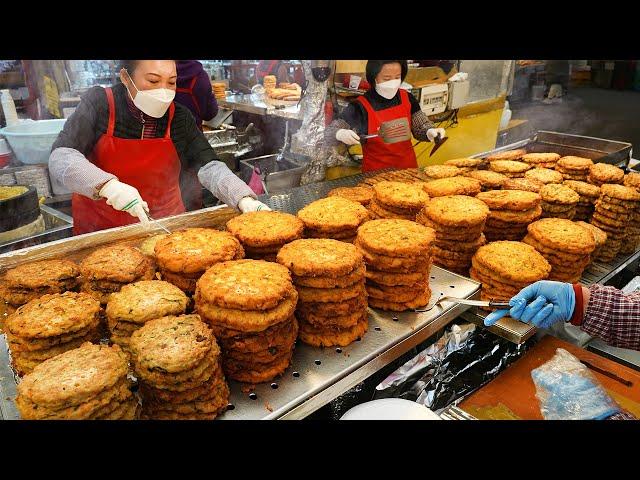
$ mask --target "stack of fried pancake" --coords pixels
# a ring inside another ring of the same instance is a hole
[[[460,170],[461,174],[464,174],[484,168],[486,168],[487,162],[485,159],[475,158],[458,158],[454,159],[451,159],[444,162],[444,165],[453,166],[457,167]]]
[[[544,168],[549,169],[553,169],[560,157],[560,155],[556,153],[529,153],[523,155],[520,159],[521,161],[529,164],[538,169]]]
[[[107,324],[112,342],[118,344],[126,353],[130,353],[130,338],[132,334],[150,320],[171,315],[179,315],[186,312],[189,299],[179,288],[165,281],[153,280],[145,280],[126,285],[119,292],[113,293],[110,297],[106,307]]]
[[[576,213],[573,219],[578,220],[588,221],[590,220],[595,208],[594,206],[600,195],[600,188],[594,185],[584,182],[572,180],[565,180],[563,184],[575,191],[579,196],[579,200],[576,206]]]
[[[196,310],[211,327],[222,348],[224,372],[227,377],[244,383],[259,383],[268,381],[283,373],[290,364],[298,328],[294,313],[299,295],[292,283],[288,269],[276,263],[257,260],[239,260],[220,263],[213,266],[198,280],[195,297]]]
[[[481,192],[481,182],[473,178],[460,176],[447,178],[430,181],[422,184],[422,187],[427,194],[432,198],[451,195],[463,195],[474,196]]]
[[[509,150],[495,153],[487,157],[486,160],[490,162],[498,160],[517,160],[521,159],[523,155],[527,154],[527,151],[523,149],[515,149],[513,150]]]
[[[369,206],[373,218],[393,218],[411,220],[415,220],[417,214],[420,210],[427,202],[429,198],[420,185],[414,185],[405,183],[388,181],[383,181],[373,186],[374,196]]]
[[[336,196],[355,201],[366,207],[373,198],[373,189],[367,185],[362,186],[348,187],[338,187],[328,192],[327,197]]]
[[[640,210],[634,209],[631,213],[630,222],[627,227],[626,232],[628,247],[621,251],[623,253],[627,252],[631,253],[640,247]],[[630,188],[634,188],[638,192],[640,192],[640,173],[632,172],[624,176],[624,185]]]
[[[601,253],[606,242],[607,238],[607,233],[599,228],[586,222],[582,221],[576,221],[575,223],[589,230],[591,233],[595,243],[595,247],[594,251],[590,254],[590,264],[600,259]]]
[[[303,237],[304,223],[297,217],[287,213],[272,211],[256,211],[242,214],[233,218],[226,223],[227,230],[240,240],[245,251],[247,258],[275,262],[276,254],[284,244]]]
[[[505,181],[509,179],[509,178],[502,174],[488,170],[474,170],[463,175],[474,179],[480,182],[482,191],[492,190],[496,190],[500,189]]]
[[[634,172],[630,172],[624,176],[623,183],[625,186],[636,189],[639,193],[640,191],[640,173]]]
[[[526,179],[530,179],[537,180],[544,184],[554,183],[558,184],[562,183],[564,179],[562,174],[553,169],[549,168],[534,168],[527,171],[524,176]]]
[[[297,215],[305,224],[304,237],[309,238],[329,238],[353,243],[359,226],[370,219],[370,213],[364,206],[357,202],[338,196],[332,196],[315,201],[298,211]]]
[[[30,372],[39,364],[46,360],[62,353],[76,348],[86,341],[99,341],[100,305],[98,301],[86,293],[66,292],[65,293],[45,295],[22,306],[6,319],[6,333],[14,367],[20,376]]]
[[[224,232],[209,228],[190,228],[175,232],[157,242],[154,250],[162,279],[175,285],[186,293],[191,294],[195,293],[196,282],[209,267],[220,262],[244,258],[245,253],[240,241],[228,232]]]
[[[422,168],[421,176],[425,182],[431,181],[439,179],[449,178],[458,176],[465,172],[457,167],[452,165],[430,165]]]
[[[525,236],[527,225],[539,218],[542,212],[540,205],[541,197],[537,193],[518,190],[491,190],[479,194],[476,198],[484,202],[490,210],[483,232],[488,242],[500,240],[520,240]]]
[[[447,269],[466,276],[471,264],[471,259],[477,249],[486,243],[483,231],[489,210],[485,203],[473,197],[458,195],[433,198],[421,211],[417,217],[416,222],[431,228],[435,231],[436,237],[432,250],[434,263]]]
[[[542,213],[542,218],[554,217],[552,218],[573,219],[576,213],[577,206],[580,199],[580,195],[566,185],[556,184],[548,184],[543,186],[540,190]]]
[[[591,231],[571,220],[556,218],[545,218],[532,223],[528,228],[528,234],[523,241],[532,246],[546,258],[552,268],[548,279],[572,283],[579,282],[585,268],[591,261],[590,257],[596,247],[596,243]]]
[[[131,336],[132,359],[134,372],[140,383],[140,394],[142,398],[142,418],[162,420],[188,420],[213,419],[228,407],[229,391],[221,366],[220,349],[210,328],[197,315],[166,316],[149,321]]]
[[[574,156],[564,156],[559,159],[556,164],[555,169],[562,174],[565,180],[587,181],[590,169],[593,164],[592,160],[586,158]]]
[[[624,171],[616,166],[605,163],[596,163],[590,167],[587,181],[592,184],[598,186],[605,184],[623,184],[624,178]]]
[[[489,163],[489,169],[495,172],[500,173],[510,178],[522,178],[527,170],[531,169],[532,165],[524,162],[509,160],[494,160]]]
[[[304,239],[287,244],[278,254],[278,262],[290,270],[299,296],[296,314],[300,324],[300,339],[309,345],[322,347],[335,346],[346,346],[361,337],[368,329],[366,293],[364,286],[365,276],[365,268],[362,255],[356,247],[350,244],[329,239]]]
[[[508,301],[523,288],[532,283],[546,278],[552,269],[546,259],[531,246],[521,242],[511,241],[496,241],[480,247],[472,259],[472,266],[470,270],[470,278],[482,283],[481,296],[482,300]],[[481,307],[490,310],[492,309],[487,307]]]
[[[20,265],[6,272],[0,280],[0,300],[16,307],[47,294],[63,293],[70,290],[75,290],[79,282],[80,270],[74,262],[67,260],[44,260]]]
[[[541,188],[546,184],[536,179],[523,177],[524,178],[507,178],[502,184],[502,190],[519,190],[532,192],[539,193]]]
[[[627,229],[631,227],[629,231],[635,233],[638,227],[638,217],[637,213],[640,206],[640,193],[633,188],[615,184],[605,184],[600,187],[601,194],[595,205],[595,211],[591,219],[590,223],[603,230],[607,233],[607,241],[600,256],[601,261],[610,261],[620,253],[621,248],[627,237]]]
[[[431,228],[407,220],[391,219],[382,219],[368,222],[359,229],[355,244],[361,251],[366,264],[368,303],[372,307],[395,311],[401,311],[418,308],[427,304],[430,298],[429,278],[432,256],[432,245],[436,237],[435,231]]]
[[[130,389],[131,385],[127,377],[128,367],[126,357],[118,346],[108,346],[85,343],[79,347],[61,354],[38,365],[33,372],[23,378],[17,388],[16,404],[23,419],[40,420],[134,420],[138,414],[138,401]]]
[[[119,291],[124,285],[141,280],[149,280],[155,277],[155,262],[133,247],[122,245],[112,245],[97,249],[82,260],[80,267],[82,275],[82,282],[81,290],[94,296],[102,305],[106,305],[110,294]]]

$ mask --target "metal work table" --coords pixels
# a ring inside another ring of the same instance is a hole
[[[277,108],[273,105],[266,103],[256,94],[237,94],[228,96],[223,100],[221,99],[217,100],[219,106],[223,108],[259,115],[269,115],[291,120],[298,120],[300,108],[298,105],[288,106],[281,108]]]

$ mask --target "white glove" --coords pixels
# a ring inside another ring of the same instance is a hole
[[[111,179],[99,190],[99,196],[104,197],[108,205],[112,206],[115,210],[124,211],[135,217],[139,218],[143,224],[147,224],[149,220],[146,213],[149,211],[148,205],[141,197],[137,189],[127,184],[121,182],[116,179]]]
[[[339,129],[336,133],[336,139],[347,145],[355,145],[360,143],[360,138],[355,131],[347,129]]]
[[[430,142],[433,142],[435,138],[439,135],[440,135],[441,139],[445,137],[446,136],[446,132],[444,128],[432,128],[427,130],[427,137]]]
[[[251,212],[256,211],[271,211],[271,209],[265,204],[251,197],[243,197],[238,203],[238,209],[243,213]]]

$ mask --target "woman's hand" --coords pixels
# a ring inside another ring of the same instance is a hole
[[[139,218],[142,223],[149,223],[147,215],[149,211],[148,204],[142,199],[140,194],[137,189],[125,183],[121,182],[116,179],[112,179],[103,185],[99,192],[99,196],[104,197],[108,205],[112,206],[115,210],[128,212],[131,216]]]
[[[575,306],[575,294],[572,284],[553,281],[539,281],[524,288],[509,301],[510,310],[498,310],[491,313],[483,320],[486,327],[494,324],[501,318],[508,314],[513,318],[526,323],[531,323],[537,327],[547,328],[555,323],[571,319]]]
[[[432,128],[427,130],[427,137],[430,142],[433,142],[435,138],[439,135],[441,140],[442,138],[446,137],[446,132],[444,128]]]
[[[343,143],[347,145],[356,145],[360,143],[360,138],[355,131],[347,129],[339,129],[336,133],[336,139]]]
[[[251,212],[256,211],[271,211],[271,208],[265,204],[251,197],[243,197],[238,203],[238,209],[243,213]]]

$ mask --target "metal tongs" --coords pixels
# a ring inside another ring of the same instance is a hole
[[[158,228],[159,228],[169,234],[173,233],[166,227],[160,223],[158,222],[160,221],[153,219],[147,212],[147,218],[149,219],[150,223],[149,222],[149,227],[152,227],[151,222]]]
[[[433,298],[430,301],[425,307],[413,310],[416,312],[426,312],[431,310],[443,301],[448,301],[460,304],[475,306],[481,306],[502,309],[507,309],[511,308],[508,302],[501,302],[492,300],[488,301],[465,299],[445,295],[441,294],[439,297]]]

